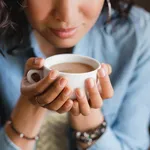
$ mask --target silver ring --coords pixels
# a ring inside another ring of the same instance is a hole
[[[107,2],[108,9],[108,13],[107,22],[110,22],[111,21],[112,9],[111,3],[110,0],[106,0]]]
[[[36,96],[35,98],[36,102],[39,106],[44,107],[46,105],[48,104],[42,104],[38,101],[39,97],[40,96]]]

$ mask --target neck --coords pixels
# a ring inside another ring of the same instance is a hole
[[[34,30],[33,32],[35,36],[39,46],[43,54],[47,57],[58,54],[67,53],[72,53],[73,48],[72,47],[70,48],[66,48],[60,49],[62,48],[57,48],[53,46],[45,39],[37,32]]]

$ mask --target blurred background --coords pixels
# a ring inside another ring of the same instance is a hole
[[[135,0],[136,4],[145,8],[146,10],[150,11],[150,0]]]

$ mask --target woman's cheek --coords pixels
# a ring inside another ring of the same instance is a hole
[[[45,20],[48,16],[48,15],[52,8],[52,4],[50,3],[53,3],[49,0],[27,0],[27,3],[26,1],[28,8],[27,6],[26,13],[28,17],[29,18],[36,22],[41,22]]]
[[[103,7],[104,1],[105,0],[86,0],[88,1],[82,0],[84,1],[80,6],[80,10],[84,15],[86,18],[92,20],[90,19],[95,20],[98,18],[101,11]]]

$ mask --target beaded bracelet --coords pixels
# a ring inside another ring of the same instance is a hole
[[[31,138],[26,136],[22,133],[17,130],[14,126],[13,121],[12,123],[12,119],[11,118],[8,122],[8,123],[13,131],[21,138],[28,140],[36,140],[36,142],[39,138],[39,135],[35,136],[36,137],[31,137]]]
[[[91,145],[93,141],[95,141],[101,137],[105,131],[107,126],[107,124],[105,120],[105,118],[103,122],[103,123],[96,128],[96,129],[85,132],[80,132],[73,129],[73,135],[76,140],[76,141],[88,144],[89,146]]]

